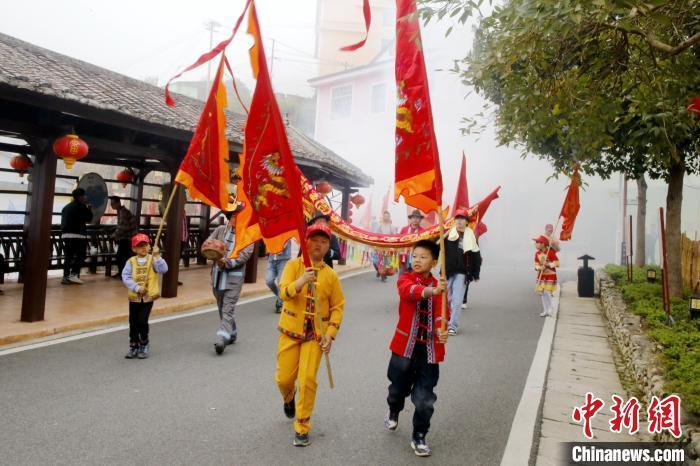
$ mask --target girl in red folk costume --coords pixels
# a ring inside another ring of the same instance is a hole
[[[550,247],[549,239],[546,236],[542,235],[534,239],[536,250],[534,261],[536,270],[538,274],[538,278],[536,286],[536,291],[541,295],[543,310],[540,317],[553,316],[553,294],[557,287],[557,279],[556,268],[559,267],[559,259],[554,249]]]
[[[444,359],[447,334],[443,329],[443,322],[441,314],[441,295],[445,290],[446,285],[444,280],[439,281],[431,275],[431,269],[436,265],[440,249],[438,245],[430,241],[423,240],[416,243],[412,252],[412,271],[404,273],[398,280],[399,303],[399,321],[390,348],[392,352],[388,369],[389,386],[387,399],[389,410],[385,418],[385,427],[391,431],[397,430],[399,413],[403,410],[406,396],[410,395],[415,407],[411,446],[417,456],[428,456],[432,453],[425,438],[430,426],[430,421],[437,397],[434,392],[439,376],[439,363]],[[449,322],[449,309],[446,318]]]

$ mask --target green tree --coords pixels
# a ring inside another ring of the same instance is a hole
[[[666,215],[670,289],[672,297],[682,295],[680,256],[680,218],[684,174],[700,172],[700,124],[686,109],[690,97],[700,94],[700,55],[696,46],[700,38],[700,0],[660,1],[593,0],[589,1],[557,0],[508,0],[484,17],[478,11],[484,1],[439,0],[424,3],[420,13],[427,22],[434,17],[457,16],[463,22],[473,15],[479,18],[472,52],[455,64],[455,71],[491,103],[499,142],[519,146],[525,154],[533,154],[550,162],[556,173],[568,173],[575,164],[585,173],[608,177],[615,172],[623,172],[635,180],[646,173],[652,178],[663,178],[668,184]],[[474,127],[474,118],[465,118],[467,130]]]

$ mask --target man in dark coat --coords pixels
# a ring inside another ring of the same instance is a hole
[[[455,215],[455,225],[450,231],[445,241],[445,262],[448,290],[448,297],[451,314],[448,331],[448,335],[457,335],[458,320],[463,300],[466,293],[466,288],[470,282],[479,280],[481,261],[481,254],[474,233],[468,226],[468,213],[460,208]]]
[[[61,284],[82,284],[83,282],[79,277],[81,268],[85,257],[87,245],[87,233],[86,224],[92,219],[93,215],[91,207],[88,203],[85,190],[81,188],[77,188],[72,193],[73,200],[62,209],[61,218],[61,227],[64,252],[64,272]]]

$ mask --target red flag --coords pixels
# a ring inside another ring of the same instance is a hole
[[[395,143],[395,201],[402,195],[407,204],[427,212],[434,210],[439,211],[442,203],[442,181],[437,143],[435,136],[427,78],[418,19],[415,14],[416,10],[415,0],[397,0],[396,48],[395,72],[398,98],[396,116]]]
[[[575,221],[580,208],[579,198],[580,178],[578,171],[576,168],[573,174],[571,183],[568,188],[568,190],[560,215],[564,219],[562,229],[560,236],[560,240],[567,241],[571,239]]]
[[[249,51],[254,76],[257,80],[244,132],[244,149],[241,159],[242,188],[239,192],[239,198],[245,201],[245,209],[236,216],[236,230],[237,234],[234,257],[244,248],[262,238],[269,252],[276,253],[282,251],[287,240],[293,237],[300,241],[306,265],[310,264],[304,243],[301,239],[305,230],[300,183],[300,172],[293,159],[286,135],[284,125],[272,87],[266,61],[255,5],[250,5],[248,32],[254,37],[254,44]]]
[[[384,197],[382,203],[382,209],[380,213],[380,215],[384,215],[384,212],[388,211],[389,202],[391,186],[389,184],[387,191],[387,192]]]
[[[466,158],[464,152],[463,153],[461,168],[455,199],[454,203],[452,207],[451,214],[453,217],[457,209],[468,209],[469,207],[468,188],[466,174]]]
[[[340,50],[343,51],[354,51],[362,47],[365,43],[367,39],[370,26],[371,22],[371,11],[369,3],[369,0],[363,0],[363,13],[365,25],[366,30],[364,39],[354,44],[342,47]]]
[[[369,231],[371,226],[372,212],[372,195],[371,193],[368,201],[364,211],[363,210],[363,215],[359,223],[360,228]]]
[[[499,197],[499,190],[502,188],[499,186],[483,199],[472,206],[468,210],[470,217],[476,215],[477,221],[481,221],[485,215],[486,212],[490,206],[491,202]]]
[[[222,41],[209,51],[203,54],[192,64],[175,76],[169,79],[165,87],[165,96],[166,104],[172,107],[176,105],[170,94],[169,90],[169,86],[171,82],[181,76],[185,73],[194,69],[211,60],[218,54],[223,52],[233,39],[237,31],[252,0],[247,0],[243,11],[239,17],[230,36],[226,39]],[[234,81],[234,87],[235,85],[235,79]]]
[[[223,54],[208,97],[186,154],[176,176],[175,181],[187,187],[191,197],[222,210],[227,210],[229,203],[228,184],[230,180],[230,175],[228,163],[229,153],[228,142],[225,135],[226,121],[224,110],[227,104],[225,87],[222,81],[224,66]]]

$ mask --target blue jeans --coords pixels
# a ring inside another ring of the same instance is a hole
[[[281,308],[282,302],[279,297],[279,281],[285,266],[289,259],[284,260],[276,260],[268,261],[268,266],[266,274],[266,284],[268,287],[277,298],[276,303],[276,308]]]
[[[448,304],[450,308],[451,313],[449,325],[449,329],[453,329],[456,330],[458,326],[458,321],[461,310],[461,306],[465,295],[466,285],[466,274],[456,274],[447,279]]]

